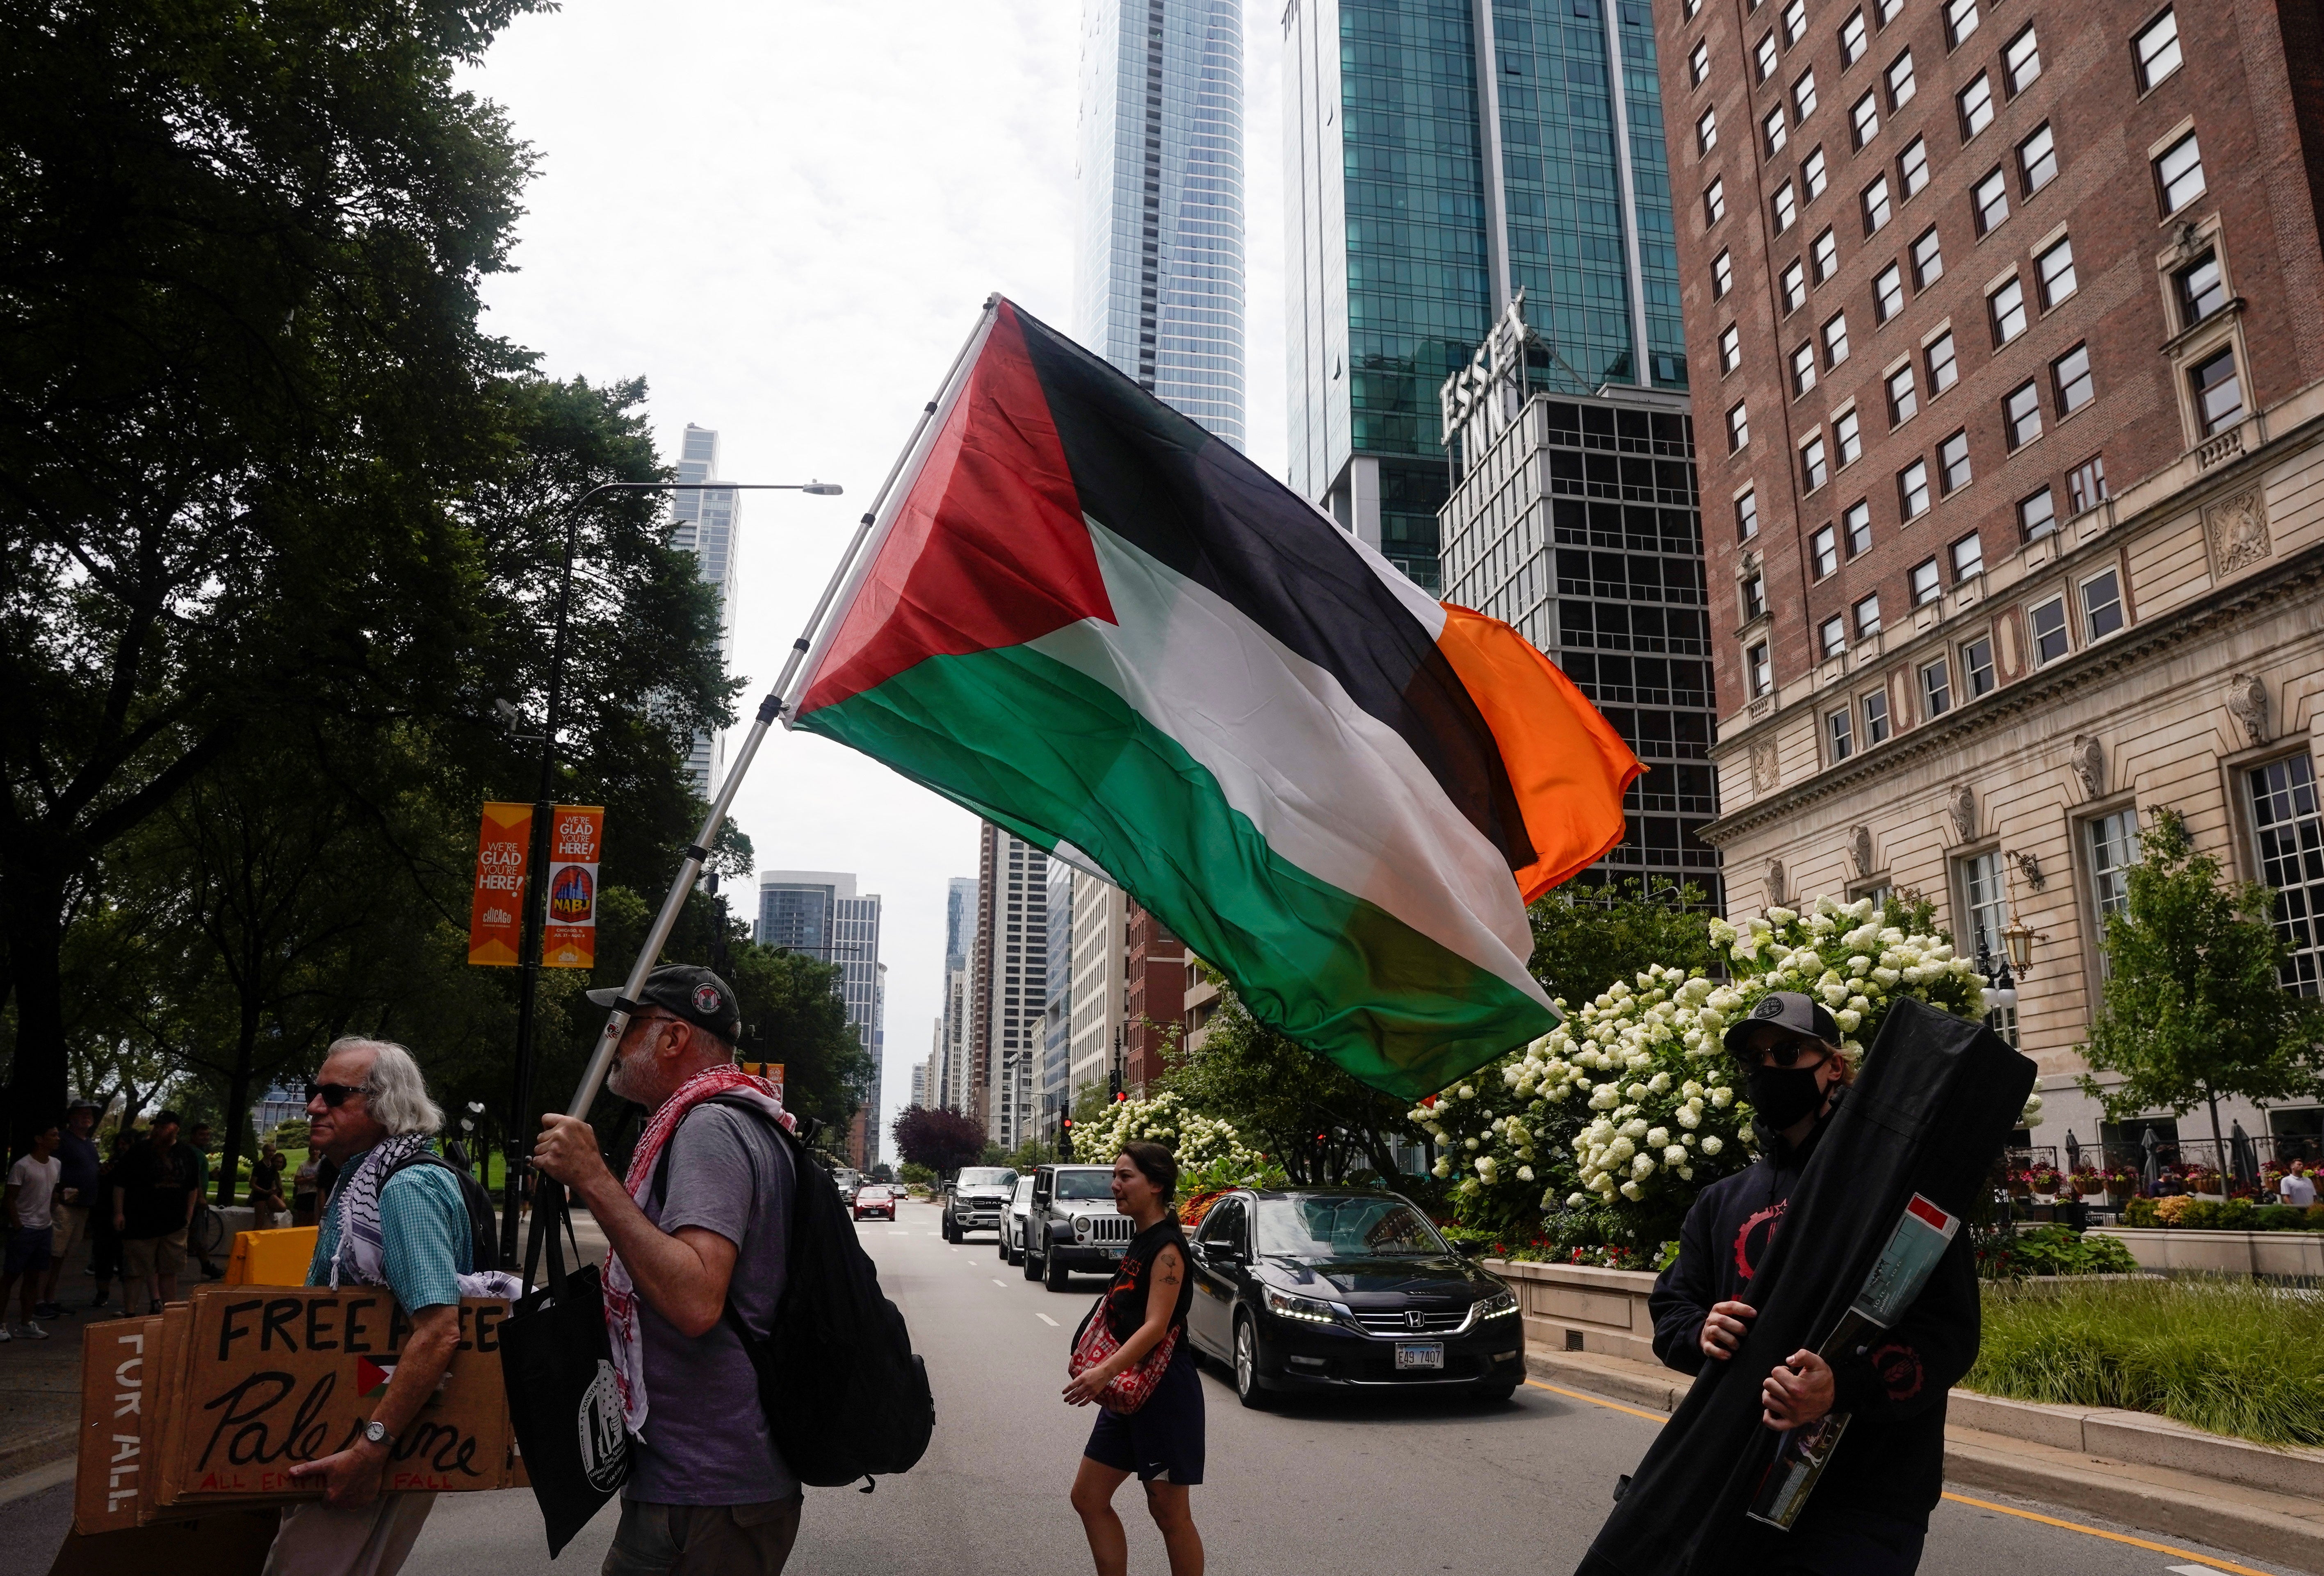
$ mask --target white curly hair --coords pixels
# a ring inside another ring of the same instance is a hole
[[[345,1051],[371,1050],[374,1058],[364,1084],[368,1111],[392,1135],[433,1135],[442,1128],[445,1115],[428,1093],[423,1075],[409,1048],[398,1043],[361,1037],[346,1037],[334,1041],[327,1050],[326,1060]]]

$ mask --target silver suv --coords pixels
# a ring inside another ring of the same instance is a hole
[[[1117,1209],[1111,1194],[1111,1166],[1093,1165],[1048,1165],[1036,1168],[1025,1227],[1025,1278],[1043,1280],[1051,1291],[1066,1290],[1070,1273],[1111,1273],[1135,1233],[1134,1222]]]
[[[946,1188],[942,1222],[943,1239],[957,1244],[971,1230],[999,1230],[1002,1212],[1018,1182],[1018,1173],[1006,1166],[971,1166],[963,1168]]]

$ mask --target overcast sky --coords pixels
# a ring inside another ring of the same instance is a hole
[[[670,462],[688,421],[720,431],[724,480],[840,482],[844,499],[754,493],[742,498],[736,672],[751,680],[744,715],[771,682],[844,546],[990,292],[998,290],[1062,329],[1071,323],[1080,0],[569,0],[561,13],[519,20],[467,81],[502,106],[540,156],[511,272],[488,283],[489,327],[540,353],[551,375],[649,379],[657,443]],[[760,867],[849,871],[885,899],[882,959],[889,963],[882,1123],[908,1099],[910,1066],[927,1056],[940,1007],[945,879],[976,872],[974,818],[866,759],[821,739],[776,731],[739,792],[734,818],[754,842]],[[1285,430],[1277,34],[1266,5],[1246,16],[1249,429],[1253,457],[1280,475]]]

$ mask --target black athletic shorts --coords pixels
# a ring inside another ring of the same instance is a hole
[[[1101,1408],[1084,1452],[1085,1456],[1116,1470],[1134,1473],[1141,1482],[1165,1482],[1192,1487],[1203,1481],[1205,1451],[1204,1406],[1201,1382],[1183,1337],[1157,1389],[1136,1413],[1123,1415]]]

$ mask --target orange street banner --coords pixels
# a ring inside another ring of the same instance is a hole
[[[532,807],[530,804],[487,803],[483,807],[475,882],[472,908],[468,961],[471,965],[515,966],[520,961],[526,866],[530,840]]]
[[[542,963],[544,967],[588,969],[594,967],[598,873],[604,823],[603,806],[555,806],[550,845],[549,911],[543,945]]]

